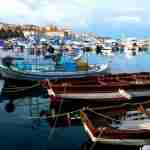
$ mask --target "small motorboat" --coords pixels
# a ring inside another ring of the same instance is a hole
[[[86,132],[87,132],[92,142],[99,143],[107,144],[128,145],[138,146],[149,145],[150,143],[150,111],[149,106],[150,106],[147,102],[147,104],[141,104],[131,105],[127,104],[125,105],[108,107],[102,108],[103,107],[95,108],[86,108],[85,110],[81,111],[80,115]]]

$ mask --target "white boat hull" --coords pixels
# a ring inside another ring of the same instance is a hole
[[[47,79],[52,80],[56,79],[73,78],[79,78],[89,76],[93,76],[101,74],[105,74],[108,73],[109,69],[108,65],[106,64],[104,65],[98,66],[90,70],[86,71],[69,72],[65,72],[61,71],[57,72],[58,71],[54,72],[33,72],[31,71],[29,72],[17,70],[16,68],[9,68],[2,65],[0,65],[0,72],[2,76],[2,77],[7,78],[15,79],[20,80],[43,80]]]

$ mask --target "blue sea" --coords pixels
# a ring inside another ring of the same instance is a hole
[[[116,146],[108,145],[94,145],[90,141],[84,130],[83,126],[81,124],[77,125],[69,124],[64,127],[54,128],[50,127],[46,120],[40,120],[32,117],[41,110],[49,108],[49,100],[40,96],[36,97],[32,96],[32,97],[19,98],[15,101],[16,105],[16,110],[12,113],[6,113],[5,107],[9,100],[5,99],[1,96],[0,103],[0,150],[86,150],[95,149],[102,150],[106,149],[113,150],[123,149],[130,150],[130,149],[134,150],[134,148]],[[130,54],[122,53],[118,52],[113,55],[109,56],[103,55],[97,55],[93,52],[85,54],[85,57],[89,64],[94,64],[109,63],[111,67],[111,73],[128,72],[145,72],[150,71],[150,50],[135,54]],[[150,148],[149,146],[145,146],[142,150],[149,150]],[[1,80],[0,82],[1,88],[3,85],[5,80]]]

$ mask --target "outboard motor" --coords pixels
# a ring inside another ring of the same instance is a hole
[[[8,67],[9,68],[12,64],[14,59],[12,57],[8,56],[2,59],[2,63],[3,65]]]

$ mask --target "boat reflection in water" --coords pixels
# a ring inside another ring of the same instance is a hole
[[[61,148],[64,149],[69,149],[73,146],[71,145],[77,146],[72,149],[77,150],[91,150],[92,147],[94,149],[92,150],[96,150],[100,149],[103,150],[107,149],[114,150],[140,150],[140,146],[121,146],[105,144],[97,144],[93,143],[90,139],[89,141],[88,138],[84,132],[79,115],[79,113],[69,114],[64,115],[61,117],[46,118],[44,115],[46,116],[47,115],[47,111],[45,111],[49,106],[47,99],[43,99],[38,97],[31,97],[33,98],[24,99],[24,101],[20,102],[19,103],[19,99],[15,101],[16,109],[16,111],[21,108],[29,111],[25,116],[25,121],[28,117],[32,122],[32,130],[33,134],[36,130],[37,133],[38,131],[41,136],[44,134],[42,132],[46,130],[42,128],[47,128],[47,139],[46,139],[49,143],[49,147],[51,147],[55,149],[56,150]],[[63,106],[65,110],[69,112],[70,110],[68,105],[64,105],[66,106]],[[24,108],[28,107],[27,108],[27,109]],[[71,136],[74,135],[74,137]],[[41,102],[44,101],[43,103]]]
[[[44,128],[48,128],[48,130],[47,134],[49,134],[48,132],[52,131],[52,129],[55,129],[54,133],[51,133],[52,135],[50,139],[48,140],[49,142],[49,146],[52,147],[54,140],[56,144],[56,140],[58,142],[57,143],[54,147],[58,145],[58,143],[62,143],[64,145],[70,144],[69,148],[70,147],[72,147],[70,143],[64,141],[69,141],[69,140],[72,136],[74,134],[73,140],[72,142],[77,145],[82,150],[87,149],[91,149],[91,142],[84,143],[87,138],[87,136],[86,136],[82,127],[81,121],[79,117],[79,109],[77,112],[69,113],[77,109],[77,105],[71,105],[71,103],[63,102],[60,106],[55,108],[54,105],[52,106],[49,99],[47,98],[43,98],[42,93],[40,93],[36,88],[36,93],[34,97],[34,94],[29,89],[28,93],[26,90],[26,97],[23,98],[23,95],[20,95],[21,98],[19,98],[19,93],[15,98],[15,94],[14,96],[6,106],[10,105],[11,107],[13,103],[12,111],[8,111],[11,112],[20,109],[28,111],[28,113],[24,114],[24,116],[32,121],[32,129],[37,130],[41,128],[43,128],[44,123],[46,126],[44,125]],[[137,126],[139,125],[138,122],[141,119],[143,119],[142,122],[146,122],[145,118],[143,118],[147,116],[146,115],[145,113],[142,117],[140,111],[139,113],[135,107],[129,105],[130,107],[126,106],[125,108],[132,110],[132,114],[134,116],[130,116],[130,119],[133,119],[133,123],[137,121]],[[114,118],[119,120],[120,119],[125,117],[125,114],[132,115],[127,113],[127,111],[121,112],[117,112],[111,109],[107,109],[104,111],[110,113],[109,116],[113,117],[113,113],[114,115],[118,114],[118,118]],[[94,143],[94,148],[92,149],[105,149],[107,148],[113,150],[113,147],[117,150],[117,146],[107,145],[96,144],[96,146]],[[133,150],[139,149],[139,146],[135,147],[131,146],[130,147],[124,146],[118,146],[121,149],[126,149],[130,150],[130,148]],[[121,125],[127,128],[132,124],[125,122],[124,123],[122,119],[122,123]],[[143,104],[144,108],[148,108],[150,105],[148,101],[147,103]],[[59,136],[64,136],[62,137],[67,140],[59,139]],[[113,112],[111,115],[110,110],[114,111]],[[147,120],[149,120],[149,117],[147,117]],[[41,133],[42,135],[42,131],[38,131]],[[118,110],[115,105],[116,110]],[[9,98],[11,98],[12,94]],[[7,111],[7,107],[5,107],[6,109]],[[115,125],[119,125],[121,124],[117,124]],[[69,138],[68,136],[67,134],[69,134]],[[96,106],[99,107],[99,105]],[[122,109],[125,110],[127,109]],[[60,116],[58,115],[61,114]],[[94,115],[93,118],[95,117]]]

